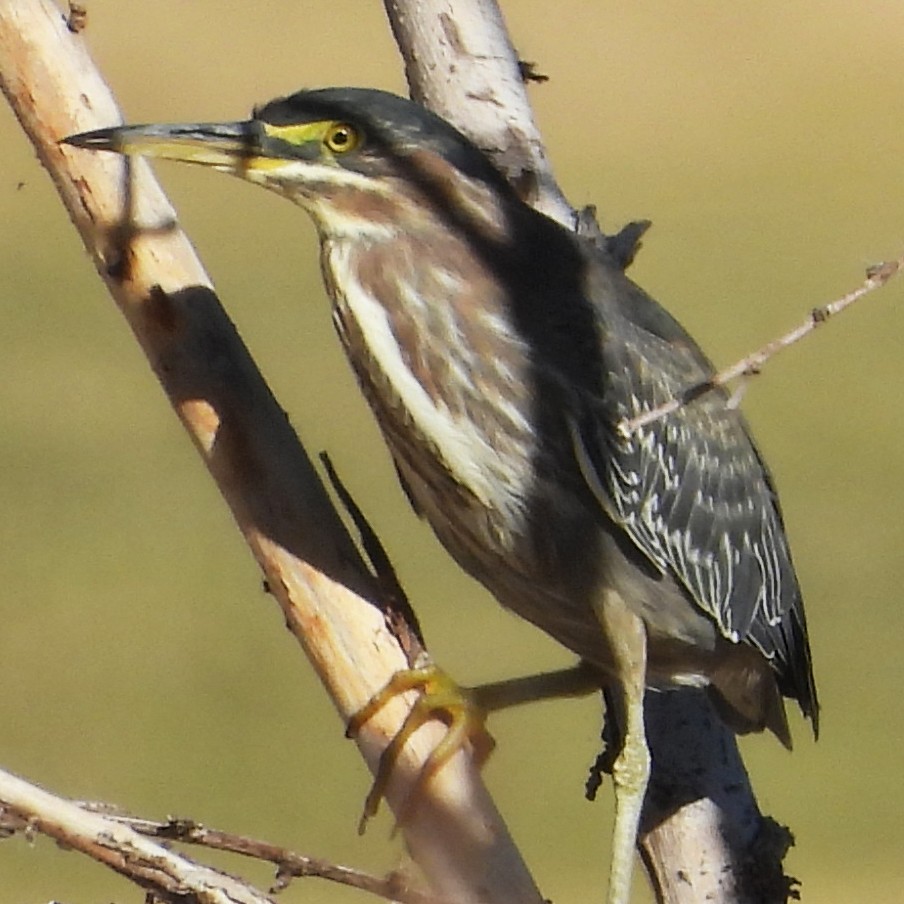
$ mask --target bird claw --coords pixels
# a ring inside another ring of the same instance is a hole
[[[384,797],[403,747],[415,732],[430,720],[439,719],[448,725],[447,733],[426,759],[398,815],[396,827],[405,822],[422,791],[430,780],[460,748],[472,742],[476,765],[481,766],[491,753],[495,744],[485,727],[486,711],[472,691],[459,685],[435,665],[397,672],[384,687],[350,718],[346,731],[346,737],[355,738],[363,725],[394,697],[411,690],[421,691],[399,731],[391,740],[381,755],[374,781],[366,798],[357,831],[362,835],[369,819],[376,815],[380,802]]]

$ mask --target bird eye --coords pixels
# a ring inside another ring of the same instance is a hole
[[[329,129],[326,134],[324,141],[328,149],[334,153],[341,154],[354,150],[358,145],[360,140],[360,136],[357,130],[351,125],[344,123],[335,123]]]

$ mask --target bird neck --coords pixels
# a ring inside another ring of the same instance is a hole
[[[401,469],[417,466],[425,457],[410,453],[411,435],[440,458],[448,475],[489,509],[519,515],[526,497],[533,439],[528,394],[528,352],[505,311],[506,295],[494,276],[454,233],[424,229],[374,241],[333,236],[323,240],[322,263],[328,289],[334,302],[334,318],[341,341]]]

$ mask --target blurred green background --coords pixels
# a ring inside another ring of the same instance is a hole
[[[67,796],[109,801],[146,816],[183,815],[346,863],[383,871],[400,858],[385,815],[361,841],[354,830],[369,778],[288,632],[226,510],[86,257],[30,147],[5,108],[0,126],[0,764]],[[729,363],[860,282],[865,266],[903,252],[904,6],[897,0],[761,0],[756,4],[670,0],[623,3],[562,0],[553,16],[544,0],[511,0],[506,10],[516,47],[552,80],[530,90],[562,185],[574,204],[597,203],[606,228],[643,216],[655,221],[632,275],[677,314],[719,363]],[[789,757],[772,738],[747,738],[742,746],[763,809],[793,828],[798,842],[786,865],[810,902],[900,902],[904,880],[900,841],[904,611],[899,600],[903,493],[901,483],[903,282],[898,281],[774,362],[748,392],[745,407],[778,480],[808,608],[823,709],[823,738],[815,746],[796,714],[797,750]],[[475,682],[567,663],[568,654],[497,608],[453,566],[408,509],[332,334],[327,305],[300,303],[320,296],[314,233],[300,210],[250,186],[172,164],[157,168],[252,352],[311,450],[327,449],[383,536],[422,617],[433,652],[459,679]],[[90,0],[87,39],[131,121],[242,119],[254,103],[306,86],[360,84],[404,91],[401,69],[377,0],[263,0],[259,3]],[[501,714],[491,724],[500,745],[485,774],[546,896],[560,903],[601,898],[611,795],[592,806],[581,797],[585,771],[597,751],[598,706],[587,699]],[[58,897],[70,904],[142,900],[138,890],[75,854],[17,838],[0,843],[0,901],[31,904]],[[361,895],[309,881],[292,885],[283,900],[353,901]]]

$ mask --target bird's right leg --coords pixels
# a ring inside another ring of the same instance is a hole
[[[611,693],[607,697],[616,703],[615,719],[621,736],[621,746],[611,769],[615,795],[615,819],[609,877],[608,904],[626,904],[629,900],[639,823],[650,772],[650,756],[646,741],[643,708],[646,677],[646,631],[643,621],[629,608],[620,595],[613,591],[606,591],[595,610],[610,650],[612,669]]]

